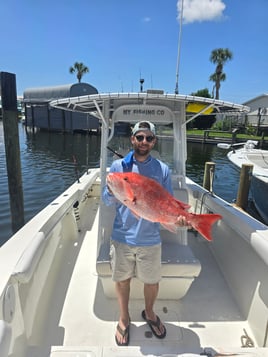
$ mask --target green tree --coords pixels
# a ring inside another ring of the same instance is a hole
[[[82,63],[76,62],[75,61],[74,65],[69,68],[69,71],[71,74],[76,73],[77,78],[79,83],[80,83],[82,78],[84,74],[89,72],[89,68]]]
[[[233,55],[231,51],[227,48],[217,48],[219,49],[214,49],[211,53],[210,57],[210,61],[214,64],[216,64],[216,68],[214,73],[209,77],[209,80],[214,82],[215,83],[213,87],[213,98],[214,96],[214,92],[216,89],[216,93],[215,98],[219,100],[219,92],[222,80],[223,81],[225,81],[226,77],[226,75],[223,71],[223,67],[225,63],[233,58]]]
[[[211,98],[211,94],[209,92],[208,88],[203,88],[205,89],[201,89],[196,92],[190,94],[193,96],[196,96],[208,98]]]

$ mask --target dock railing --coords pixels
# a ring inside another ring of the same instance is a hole
[[[236,141],[236,136],[239,130],[238,128],[234,128],[234,129],[230,131],[216,130],[204,130],[203,141],[205,143],[211,140],[222,139],[223,139],[223,138],[222,134],[225,133],[232,134],[231,138],[228,137],[224,138],[224,139],[233,142],[231,143],[235,143]]]

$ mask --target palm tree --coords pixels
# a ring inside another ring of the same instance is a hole
[[[75,73],[76,71],[76,75],[79,83],[81,82],[81,79],[84,74],[89,72],[89,68],[82,63],[76,62],[75,62],[73,66],[70,67],[69,72],[71,73]]]
[[[222,81],[225,81],[226,77],[226,75],[223,71],[223,66],[227,61],[232,59],[233,55],[231,51],[227,48],[217,48],[219,49],[214,49],[211,53],[210,57],[210,61],[214,64],[216,64],[216,68],[215,73],[214,73],[210,76],[209,80],[214,82],[215,84],[213,87],[213,98],[214,96],[214,89],[216,89],[216,94],[215,98],[219,100],[219,91],[221,84]]]

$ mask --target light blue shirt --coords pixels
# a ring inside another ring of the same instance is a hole
[[[105,186],[102,195],[102,199],[107,206],[115,205],[116,209],[116,214],[111,238],[119,242],[134,246],[147,246],[159,244],[161,243],[160,232],[160,224],[158,223],[152,222],[142,218],[138,219],[134,216],[128,208],[122,204],[108,191],[107,186]],[[110,168],[110,172],[119,172],[130,171],[135,172],[156,180],[159,183],[169,192],[173,194],[171,182],[170,170],[169,170],[168,166],[159,160],[150,156],[145,162],[136,161],[132,153],[132,154],[127,155],[126,158],[120,159],[113,162]],[[128,166],[126,171],[125,160],[127,158],[127,164]]]

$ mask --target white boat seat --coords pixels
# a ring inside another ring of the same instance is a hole
[[[188,245],[184,245],[177,241],[177,235],[169,232],[169,231],[165,230],[161,231],[162,245],[162,277],[188,277],[192,278],[198,276],[201,270],[201,266],[199,260],[196,259],[191,249]]]
[[[201,270],[200,262],[195,258],[189,246],[186,246],[176,242],[167,242],[163,241],[162,246],[162,277],[197,277]],[[110,242],[108,239],[103,245],[102,243],[99,253],[97,261],[97,272],[99,276],[106,277],[111,277],[110,256],[109,257],[110,247]],[[167,232],[163,231],[161,232],[164,234]]]

